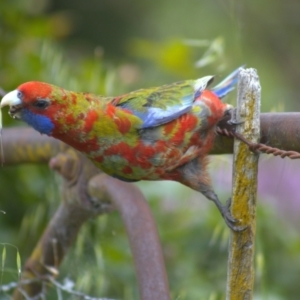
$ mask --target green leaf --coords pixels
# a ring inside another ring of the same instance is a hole
[[[16,261],[17,265],[18,273],[20,276],[21,272],[21,259],[18,249],[17,251]]]

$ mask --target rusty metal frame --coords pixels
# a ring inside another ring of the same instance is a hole
[[[115,209],[119,211],[126,228],[134,260],[141,299],[170,299],[169,287],[160,244],[155,223],[145,198],[136,186],[116,180],[102,173],[97,169],[84,157],[61,142],[41,135],[29,128],[3,128],[4,166],[15,165],[25,163],[49,163],[50,168],[60,173],[65,180],[62,193],[62,202],[25,265],[19,287],[14,291],[13,299],[23,299],[25,293],[30,299],[44,292],[50,279],[57,276],[60,264],[74,241],[81,227],[88,219]],[[261,142],[276,148],[300,152],[300,113],[268,113],[261,115]],[[232,138],[224,136],[218,136],[211,154],[217,154],[232,153]]]

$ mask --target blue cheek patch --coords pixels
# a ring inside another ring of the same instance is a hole
[[[51,119],[45,116],[40,115],[32,113],[31,111],[27,109],[23,109],[21,115],[21,119],[27,123],[31,126],[36,130],[43,134],[45,134],[50,135],[54,127],[54,125],[51,120]]]

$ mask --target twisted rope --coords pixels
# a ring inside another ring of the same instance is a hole
[[[216,132],[217,134],[229,137],[234,137],[248,145],[250,151],[254,152],[255,153],[261,152],[262,153],[271,154],[275,156],[279,156],[282,158],[288,157],[291,159],[299,159],[300,157],[300,153],[295,151],[287,151],[283,150],[260,143],[253,143],[247,140],[245,137],[238,133],[233,130],[229,130],[225,128],[223,128],[217,127]]]

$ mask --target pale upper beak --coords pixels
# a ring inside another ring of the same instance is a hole
[[[20,98],[20,94],[18,90],[14,90],[10,92],[3,97],[1,102],[0,104],[0,108],[5,107],[3,106],[8,106],[12,107],[13,106],[17,106],[22,104],[22,100]]]

